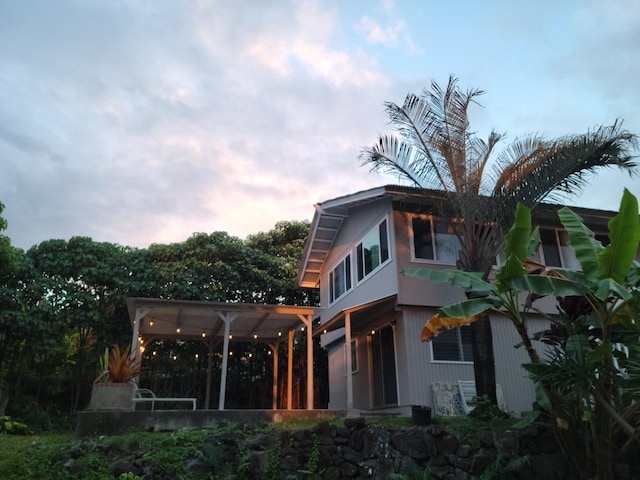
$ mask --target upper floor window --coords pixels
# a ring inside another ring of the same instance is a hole
[[[575,252],[569,245],[569,237],[567,232],[563,230],[546,228],[540,228],[540,237],[541,243],[539,251],[534,255],[534,259],[547,266],[579,270],[580,265],[576,257]]]
[[[447,225],[431,216],[414,216],[412,219],[413,243],[413,248],[414,258],[421,259],[432,260],[449,264],[455,264],[460,248],[460,243],[458,238],[455,234],[454,228],[452,224]]]
[[[357,276],[359,282],[389,259],[389,246],[386,218],[376,227],[370,231],[362,241],[356,246],[357,266]]]
[[[453,362],[473,362],[471,339],[471,330],[469,326],[464,326],[448,330],[443,331],[431,341],[432,357],[432,361]]]
[[[351,289],[352,285],[351,274],[351,255],[347,255],[329,274],[329,289],[330,303],[335,301]]]

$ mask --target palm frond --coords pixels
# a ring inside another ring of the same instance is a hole
[[[544,199],[554,199],[560,196],[577,193],[585,187],[591,174],[600,168],[616,166],[633,173],[637,166],[630,152],[637,147],[637,137],[620,129],[621,124],[617,122],[610,126],[603,126],[585,134],[568,136],[548,143],[537,137],[528,137],[514,143],[501,160],[503,170],[496,183],[494,194],[504,199],[508,206],[517,200],[532,208]],[[508,157],[514,156],[515,160]]]

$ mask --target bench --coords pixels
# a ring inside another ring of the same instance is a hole
[[[133,404],[142,403],[146,402],[151,404],[151,410],[155,410],[155,404],[159,402],[188,402],[192,404],[192,410],[196,410],[196,398],[188,398],[182,397],[178,398],[158,397],[149,389],[135,387],[134,391],[134,395],[132,399]]]

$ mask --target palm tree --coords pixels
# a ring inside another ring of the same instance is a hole
[[[637,166],[630,153],[637,145],[637,136],[621,129],[621,122],[599,127],[586,133],[547,140],[537,135],[530,135],[517,139],[494,157],[495,146],[506,137],[492,130],[485,142],[469,129],[468,109],[484,91],[475,89],[461,90],[454,76],[450,76],[445,91],[435,82],[419,96],[409,92],[402,107],[386,101],[386,113],[397,130],[390,134],[382,135],[372,147],[364,149],[361,155],[362,164],[370,166],[371,171],[393,174],[419,188],[443,191],[447,199],[442,216],[446,222],[454,218],[460,245],[456,266],[465,271],[482,272],[486,280],[503,245],[504,233],[511,223],[516,206],[519,201],[532,209],[542,201],[578,192],[586,185],[589,175],[600,167],[617,166],[633,174]],[[490,319],[486,316],[471,325],[475,379],[478,395],[486,395],[496,404],[494,359]]]

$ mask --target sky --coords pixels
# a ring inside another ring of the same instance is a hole
[[[535,132],[548,138],[580,133],[622,119],[627,130],[640,135],[640,3],[635,0],[441,1],[219,0],[0,0],[0,198],[11,244],[24,250],[47,240],[81,236],[143,249],[151,244],[181,242],[197,232],[225,231],[240,238],[271,229],[282,220],[311,220],[316,203],[377,186],[398,183],[396,178],[369,173],[358,158],[362,149],[373,144],[379,134],[393,131],[384,113],[385,100],[401,104],[408,92],[420,94],[434,80],[445,86],[450,74],[457,76],[461,87],[487,91],[471,112],[472,129],[485,138],[491,129],[508,133],[503,147],[519,136]],[[603,170],[582,194],[566,201],[571,204],[616,211],[624,186],[640,197],[640,179],[616,170]]]

